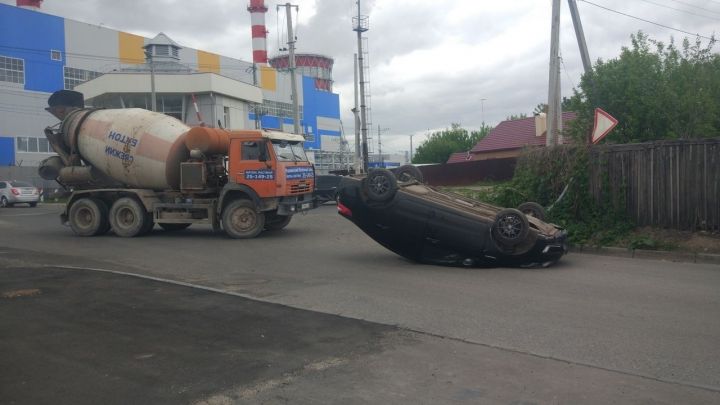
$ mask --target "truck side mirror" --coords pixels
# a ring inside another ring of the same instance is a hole
[[[267,142],[264,141],[259,143],[259,151],[258,160],[262,162],[264,162],[268,161]]]

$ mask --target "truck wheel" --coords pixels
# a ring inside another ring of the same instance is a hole
[[[192,224],[188,223],[158,223],[158,224],[163,230],[168,231],[177,231],[182,230],[187,228]]]
[[[265,225],[265,216],[262,212],[258,212],[253,201],[241,199],[232,202],[227,205],[222,214],[222,225],[224,230],[229,237],[238,239],[247,238],[252,238],[258,235],[263,229]]]
[[[525,215],[518,210],[510,208],[500,211],[496,216],[495,222],[492,227],[492,236],[495,242],[502,248],[507,249],[511,249],[525,240],[529,231],[529,224]]]
[[[545,220],[545,211],[543,207],[539,204],[534,202],[526,202],[518,205],[518,210],[525,214],[527,216],[531,216],[543,221]]]
[[[390,200],[395,194],[397,190],[397,181],[393,173],[386,169],[373,169],[363,181],[363,187],[369,199],[373,201],[382,202]]]
[[[291,215],[278,215],[274,213],[266,213],[265,229],[269,231],[273,231],[282,229],[288,225],[291,221],[292,217]]]
[[[122,237],[132,237],[137,236],[149,231],[148,226],[149,216],[141,203],[134,198],[130,197],[122,197],[113,204],[109,215],[112,228],[115,234]]]
[[[94,236],[106,233],[109,227],[108,218],[108,213],[106,205],[100,200],[92,198],[80,198],[71,205],[68,216],[70,226],[74,233],[79,236]]]
[[[402,182],[407,182],[415,180],[419,182],[423,182],[423,175],[421,171],[415,166],[411,164],[406,164],[408,165],[404,165],[397,169],[396,174],[397,179]]]

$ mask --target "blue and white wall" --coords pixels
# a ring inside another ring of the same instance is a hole
[[[19,84],[0,80],[0,165],[35,166],[43,159],[53,154],[47,150],[34,152],[18,145],[33,137],[41,150],[44,127],[54,125],[58,121],[44,110],[50,93],[65,87],[64,66],[102,73],[144,63],[142,46],[150,39],[132,34],[50,15],[5,4],[0,4],[0,57],[21,59],[24,64],[24,82]],[[309,137],[306,148],[331,150],[339,144],[340,134],[339,98],[337,94],[315,89],[313,78],[302,77],[300,99],[304,114],[302,125]],[[180,52],[180,62],[200,71],[209,71],[248,83],[253,83],[251,69],[252,63],[190,48],[182,48]],[[289,76],[266,66],[258,72],[258,85],[262,88],[265,99],[290,104]],[[263,127],[292,129],[292,119],[265,115],[262,120]],[[59,60],[51,59],[51,51],[58,51]],[[250,122],[256,118],[249,113]]]

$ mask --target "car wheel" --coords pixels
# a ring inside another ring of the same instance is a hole
[[[192,225],[189,223],[158,223],[158,224],[163,230],[168,231],[178,231],[183,230],[187,228]]]
[[[543,221],[545,220],[545,210],[540,204],[533,202],[526,202],[518,205],[518,210],[527,216],[531,216]]]
[[[71,228],[76,235],[81,236],[96,236],[105,233],[108,229],[108,215],[107,208],[102,201],[92,198],[81,198],[73,203],[69,210],[68,217]]]
[[[364,190],[370,200],[380,202],[387,201],[394,197],[397,190],[397,181],[393,173],[386,169],[375,169],[370,172],[364,180],[363,184]]]
[[[492,235],[494,240],[503,248],[509,249],[523,242],[527,236],[529,231],[529,224],[525,215],[521,211],[510,208],[501,211],[497,214],[492,229]]]
[[[6,208],[7,207],[11,206],[11,205],[8,200],[7,197],[3,196],[0,199],[0,207]]]
[[[266,214],[265,229],[269,231],[273,231],[282,229],[288,225],[291,221],[292,217],[291,215],[278,215],[273,213],[271,214]]]
[[[29,204],[30,207],[35,207],[37,206],[37,202],[32,202],[30,203]]]
[[[149,231],[148,226],[149,216],[141,203],[134,198],[130,197],[122,197],[114,202],[109,215],[112,228],[115,234],[122,237],[133,237],[141,235]]]
[[[233,238],[239,239],[246,238],[252,238],[258,235],[264,229],[265,223],[265,216],[263,212],[258,212],[253,201],[242,199],[231,202],[224,210],[222,216],[222,226],[227,235]]]
[[[423,175],[421,171],[416,166],[409,164],[401,166],[398,170],[397,168],[396,174],[397,180],[403,182],[407,182],[415,180],[419,182],[423,182]]]

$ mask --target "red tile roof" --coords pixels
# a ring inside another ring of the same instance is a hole
[[[459,163],[467,161],[472,159],[472,155],[471,157],[469,150],[465,152],[460,152],[452,153],[446,163]]]
[[[503,121],[494,128],[485,138],[480,141],[471,149],[470,153],[477,153],[501,150],[516,149],[528,146],[544,146],[546,143],[546,135],[535,136],[535,117],[507,121]],[[562,112],[563,127],[566,127],[568,122],[576,118],[577,114],[574,112]]]

